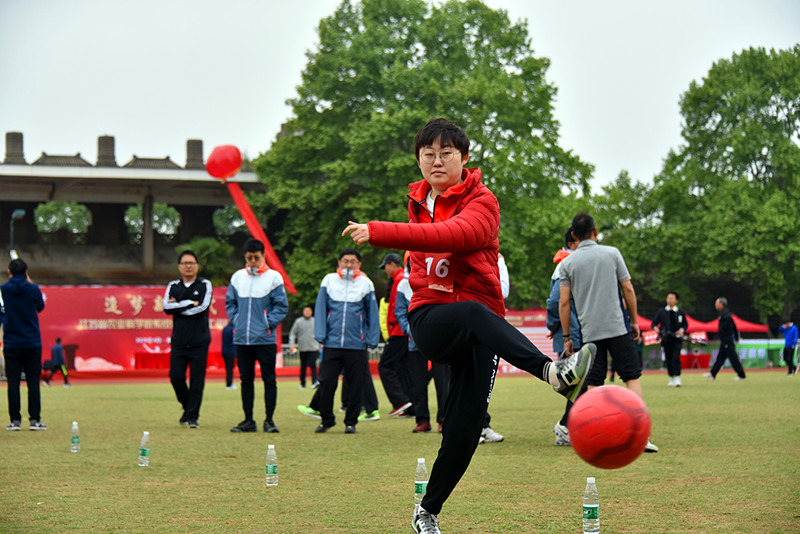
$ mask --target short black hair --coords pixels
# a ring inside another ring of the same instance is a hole
[[[56,338],[56,343],[61,343],[61,338],[59,337]]]
[[[192,256],[194,258],[195,262],[199,262],[196,253],[191,250],[186,250],[181,252],[180,251],[178,258],[178,263],[181,263],[183,256],[188,255]]]
[[[431,118],[423,128],[419,130],[415,137],[415,156],[419,162],[419,154],[422,147],[429,146],[438,139],[441,146],[445,146],[449,145],[460,151],[462,155],[468,155],[470,141],[465,131],[454,122],[443,118]]]
[[[679,295],[676,291],[668,291],[667,295],[673,294],[675,297],[675,299],[679,301],[680,300]]]
[[[19,258],[11,260],[8,267],[8,271],[13,275],[19,275],[24,274],[28,271],[28,267],[25,261]]]
[[[355,255],[359,262],[360,260],[361,262],[361,253],[357,250],[353,248],[346,248],[341,250],[339,254],[338,259],[341,260],[343,256],[348,255]]]
[[[595,223],[593,218],[587,213],[581,212],[574,217],[572,221],[572,231],[577,239],[582,241],[590,238],[593,230],[595,229]]]
[[[243,254],[250,253],[259,252],[263,254],[265,252],[265,248],[264,244],[259,240],[254,238],[249,238],[243,245]]]
[[[571,227],[569,228],[568,228],[565,234],[565,243],[568,247],[570,243],[572,243],[576,241],[576,240],[572,233],[573,231],[572,227]]]

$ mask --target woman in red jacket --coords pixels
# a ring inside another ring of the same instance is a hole
[[[467,468],[478,444],[495,377],[499,357],[552,385],[556,391],[571,399],[577,395],[595,355],[590,344],[570,358],[554,363],[540,352],[522,333],[506,321],[497,262],[500,213],[496,197],[481,181],[480,168],[464,169],[469,155],[469,140],[465,132],[452,121],[436,118],[430,120],[415,136],[416,160],[425,180],[410,184],[409,223],[372,221],[366,224],[350,222],[342,235],[350,234],[355,243],[411,251],[412,266],[409,281],[414,292],[409,308],[409,323],[413,337],[421,352],[431,361],[450,365],[451,376],[440,450],[431,472],[426,495],[420,508],[414,511],[412,526],[417,533],[439,534],[437,514]]]

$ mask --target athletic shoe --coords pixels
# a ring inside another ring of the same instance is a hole
[[[43,381],[44,386],[49,388],[50,387],[49,380],[45,379]]]
[[[715,378],[714,375],[709,372],[710,373],[705,373],[702,375],[712,381],[716,379]]]
[[[238,389],[236,385],[233,384],[229,386],[226,386],[225,390],[236,390]]]
[[[263,431],[267,433],[279,433],[279,429],[274,425],[274,422],[270,422],[266,419],[263,424]]]
[[[319,411],[313,409],[308,406],[302,405],[298,405],[297,408],[299,412],[307,416],[319,419],[321,418]]]
[[[411,407],[412,406],[412,402],[407,402],[389,412],[388,415],[389,417],[396,416],[400,416],[404,415],[405,410]]]
[[[185,414],[180,418],[179,423],[181,425],[187,425],[189,422],[190,420]]]
[[[745,377],[739,376],[737,376],[733,379],[736,381],[744,380],[746,379],[746,375]]]
[[[504,440],[504,436],[494,431],[489,427],[487,427],[482,430],[481,437],[478,444],[484,443],[501,442]]]
[[[378,420],[380,419],[380,415],[378,410],[377,410],[370,412],[366,412],[362,414],[358,417],[358,421],[371,421]]]
[[[230,431],[236,433],[257,432],[257,426],[254,420],[244,420],[234,427],[230,429]]]
[[[559,420],[555,425],[553,429],[553,433],[555,434],[555,445],[560,446],[570,446],[570,440],[569,436],[568,429],[565,425],[562,425]]]
[[[420,421],[411,432],[416,433],[428,433],[432,432],[432,428],[429,421]]]
[[[46,430],[46,426],[40,421],[36,420],[31,420],[30,423],[29,430],[33,431]]]
[[[317,425],[319,426],[315,429],[315,433],[324,433],[326,432],[336,424],[334,423],[333,425],[329,425],[327,426],[323,424]]]
[[[63,387],[71,387],[73,386],[69,383],[65,383],[64,382]]]
[[[306,386],[302,384],[301,384],[299,388],[301,390],[305,390],[306,388]]]
[[[439,527],[439,522],[437,516],[428,512],[420,507],[414,513],[412,521],[412,527],[415,533],[420,534],[441,534]]]
[[[356,432],[356,427],[353,425],[347,425],[345,429],[345,433],[348,434],[355,434]]]
[[[668,387],[675,387],[676,385],[676,377],[670,376],[669,380]]]
[[[189,420],[188,423],[188,428],[199,428],[200,425],[199,424],[197,420]]]
[[[591,368],[597,349],[595,344],[591,343],[587,343],[582,346],[580,350],[569,357],[555,362],[559,385],[553,387],[554,390],[564,396],[570,401],[574,401],[577,397],[585,381],[586,376]]]
[[[644,452],[649,453],[657,453],[660,449],[655,445],[650,442],[649,438],[646,446],[644,450]]]
[[[319,381],[314,381],[311,387],[313,388],[311,389],[315,389],[319,387]]]
[[[19,421],[13,421],[7,425],[6,428],[7,431],[17,431],[21,430],[21,422]]]
[[[675,381],[674,386],[677,387],[681,387],[682,385],[682,381],[680,376],[676,376],[674,377]]]

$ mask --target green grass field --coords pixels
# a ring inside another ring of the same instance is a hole
[[[412,434],[413,419],[387,419],[359,424],[357,435],[344,435],[342,421],[326,435],[313,433],[317,421],[297,413],[296,404],[307,404],[313,390],[299,391],[296,380],[280,382],[276,421],[281,434],[231,434],[228,429],[242,419],[239,391],[227,391],[219,381],[207,383],[199,430],[178,426],[180,412],[167,379],[161,384],[100,385],[78,381],[74,388],[42,388],[44,432],[21,431],[0,433],[0,532],[175,532],[358,533],[411,532],[415,459],[425,457],[430,470],[438,448],[440,434]],[[499,377],[490,406],[493,428],[507,436],[504,443],[480,445],[467,473],[439,515],[443,533],[580,533],[581,501],[586,476],[596,476],[601,498],[601,526],[604,533],[785,533],[800,532],[800,377],[791,378],[778,371],[750,372],[745,382],[735,382],[729,370],[712,383],[697,373],[684,373],[682,389],[667,388],[665,374],[643,376],[644,395],[653,419],[652,441],[662,449],[618,470],[600,470],[581,461],[570,448],[553,446],[552,428],[563,408],[562,398],[531,377]],[[264,462],[268,443],[275,443],[279,458],[280,486],[264,487]],[[138,445],[143,429],[151,432],[151,466],[137,467]],[[74,419],[80,423],[82,452],[69,453],[70,427]],[[263,385],[257,384],[256,413],[263,412]],[[376,381],[383,414],[389,405]]]

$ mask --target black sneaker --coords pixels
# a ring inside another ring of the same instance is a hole
[[[197,420],[192,419],[187,422],[188,426],[188,428],[199,428],[200,425],[199,424]]]
[[[345,432],[347,434],[355,434],[356,432],[356,427],[352,425],[348,425],[347,427],[346,425]]]
[[[190,420],[185,414],[180,418],[179,423],[181,425],[187,425],[189,422]]]
[[[31,420],[29,430],[33,431],[46,430],[46,426],[40,421],[36,420]]]
[[[254,420],[244,420],[234,427],[229,430],[232,432],[238,433],[251,432],[257,432],[257,426]]]
[[[327,426],[323,424],[321,424],[315,429],[315,433],[324,433],[326,432],[336,424],[334,423],[333,425],[329,425]]]
[[[587,375],[593,364],[597,349],[595,344],[591,343],[587,343],[582,346],[580,350],[569,357],[555,362],[559,385],[552,388],[572,402],[576,399],[585,381]]]
[[[267,433],[279,433],[279,429],[274,425],[274,423],[267,420],[265,420],[263,424],[263,431]]]
[[[21,430],[21,422],[16,420],[10,423],[6,426],[6,430],[11,431],[17,431]]]

